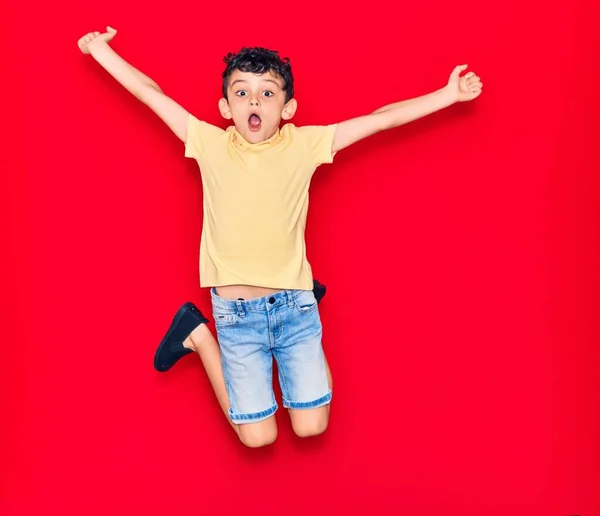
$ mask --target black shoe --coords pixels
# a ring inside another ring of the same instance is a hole
[[[325,295],[326,291],[326,286],[320,283],[318,280],[314,279],[313,282],[313,292],[317,301],[317,303],[319,303]]]
[[[188,354],[194,351],[184,347],[183,343],[193,330],[201,324],[210,322],[208,320],[192,302],[186,302],[176,313],[168,330],[161,342],[155,354],[154,361],[154,366],[157,371],[164,372],[171,368],[179,359]]]

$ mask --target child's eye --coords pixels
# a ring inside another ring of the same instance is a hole
[[[237,91],[236,94],[238,96],[246,96],[246,93],[248,93],[244,90],[239,90],[241,91]]]
[[[263,94],[264,96],[269,97],[273,96],[274,94],[270,91],[265,91]]]

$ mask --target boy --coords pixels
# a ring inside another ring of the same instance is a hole
[[[237,54],[228,54],[223,75],[223,96],[218,103],[223,118],[234,122],[225,130],[201,121],[163,93],[155,82],[125,61],[108,45],[117,32],[108,26],[106,33],[90,32],[77,42],[82,53],[89,54],[123,86],[156,113],[185,145],[185,156],[197,160],[203,181],[204,215],[200,254],[200,279],[203,287],[210,287],[218,344],[206,324],[209,320],[191,303],[186,303],[178,310],[156,353],[155,366],[164,371],[187,353],[198,352],[222,409],[243,444],[253,448],[273,443],[278,435],[274,415],[278,407],[272,389],[272,358],[277,360],[284,407],[288,408],[294,432],[301,437],[316,436],[327,429],[332,392],[332,378],[321,344],[321,326],[311,269],[306,257],[304,239],[309,184],[315,170],[322,164],[331,163],[336,153],[362,139],[409,122],[459,102],[477,99],[483,87],[479,77],[472,72],[460,77],[467,65],[455,67],[445,87],[420,97],[385,106],[370,114],[330,125],[297,127],[289,122],[297,109],[289,60],[281,60],[276,52],[260,48],[243,49]]]

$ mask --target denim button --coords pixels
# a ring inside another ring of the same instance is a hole
[[[269,302],[270,304],[274,304],[276,300],[275,299],[274,297],[270,297],[269,300]]]

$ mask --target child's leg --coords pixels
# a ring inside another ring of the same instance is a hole
[[[185,303],[176,314],[155,355],[154,366],[159,371],[166,371],[172,367],[177,360],[186,355],[195,351],[199,355],[203,365],[221,408],[240,439],[247,447],[258,447],[268,445],[275,441],[277,434],[277,429],[274,417],[247,424],[234,424],[229,417],[230,402],[223,372],[219,344],[209,329],[206,325],[208,321],[192,303]]]
[[[330,406],[332,395],[332,380],[331,373],[322,348],[322,327],[316,299],[312,291],[291,291],[288,295],[290,299],[285,311],[282,311],[280,316],[283,329],[280,337],[273,348],[273,353],[278,363],[279,379],[283,395],[284,406],[288,408],[293,428],[296,434],[301,437],[315,436],[324,432],[328,426]]]
[[[253,447],[265,446],[274,442],[277,436],[277,428],[274,417],[255,423],[240,425],[233,423],[229,417],[230,402],[228,396],[221,363],[221,355],[218,343],[210,330],[205,324],[200,324],[183,343],[184,347],[194,350],[199,356],[209,379],[221,408],[239,438],[246,446]]]

